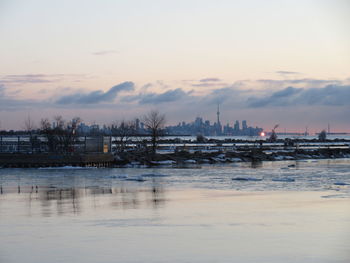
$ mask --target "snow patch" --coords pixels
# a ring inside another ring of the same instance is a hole
[[[197,162],[197,161],[192,159],[188,159],[188,160],[183,161],[188,164],[196,164]]]
[[[154,161],[150,162],[153,164],[164,165],[171,165],[176,164],[176,162],[172,160],[164,160],[162,161]]]

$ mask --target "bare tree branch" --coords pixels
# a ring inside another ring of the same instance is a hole
[[[24,127],[25,131],[29,132],[31,134],[34,129],[35,129],[35,125],[33,121],[30,117],[29,114],[28,116],[25,120],[24,123]]]
[[[45,135],[47,140],[49,151],[54,152],[65,152],[63,153],[71,152],[75,149],[73,147],[77,140],[77,136],[76,132],[78,126],[81,121],[82,120],[78,117],[73,118],[72,121],[68,122],[63,119],[62,116],[55,116],[53,126],[47,118],[46,119],[42,119],[40,123],[40,127],[41,133]]]
[[[150,132],[152,144],[152,153],[154,154],[156,153],[156,149],[159,137],[163,135],[163,130],[166,122],[164,114],[160,114],[158,110],[152,110],[142,118],[146,129]]]
[[[130,138],[136,134],[136,125],[134,121],[127,121],[123,120],[119,122],[117,120],[112,126],[112,135],[116,137],[117,149],[118,152],[124,152],[127,143]]]

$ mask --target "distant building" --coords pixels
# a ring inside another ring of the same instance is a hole
[[[182,122],[177,125],[166,127],[167,134],[176,135],[190,135],[195,136],[199,134],[206,136],[219,136],[223,135],[230,136],[232,135],[237,136],[258,136],[264,129],[257,127],[248,127],[246,119],[242,123],[242,129],[240,129],[240,125],[238,121],[235,122],[234,127],[232,127],[228,124],[222,127],[219,118],[212,126],[209,120],[202,121],[204,120],[200,117],[198,117],[191,123]]]
[[[236,121],[233,128],[234,132],[234,133],[238,133],[240,129],[240,125],[238,120],[236,120]]]
[[[137,118],[135,121],[135,127],[137,134],[140,130],[140,120]]]
[[[244,120],[242,122],[242,130],[244,131],[248,129],[247,122],[248,121]]]
[[[228,122],[226,125],[222,126],[220,118],[220,109],[218,104],[216,114],[216,122],[211,124],[210,120],[204,120],[202,117],[198,116],[193,122],[187,123],[183,121],[174,126],[169,126],[165,128],[166,134],[173,135],[190,135],[195,136],[199,134],[206,136],[223,136],[221,135],[230,136],[258,136],[264,129],[257,127],[252,127],[248,126],[247,121],[243,120],[240,127],[240,122],[236,120],[232,128]],[[103,125],[101,129],[98,124],[87,125],[84,123],[80,123],[77,129],[78,133],[82,135],[109,135],[113,134],[114,125],[109,126]],[[137,119],[136,118],[135,123],[136,132],[138,135],[147,134],[144,123]]]

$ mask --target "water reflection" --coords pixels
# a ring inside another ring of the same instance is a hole
[[[254,169],[260,168],[263,167],[263,162],[261,161],[254,160],[256,161],[252,161],[250,164],[251,166],[250,167]]]
[[[163,186],[154,181],[149,186],[137,187],[101,187],[97,186],[89,187],[69,187],[69,188],[49,186],[50,187],[38,186],[25,186],[9,187],[1,186],[0,204],[13,201],[25,202],[29,215],[34,215],[38,213],[44,216],[49,216],[72,214],[79,214],[102,208],[123,209],[157,209],[161,207],[166,203],[165,192]],[[2,212],[0,205],[0,213]]]

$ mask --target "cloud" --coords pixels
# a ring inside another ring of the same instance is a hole
[[[142,104],[157,104],[161,103],[178,101],[185,98],[189,93],[187,93],[180,88],[176,88],[178,89],[169,90],[159,94],[155,93],[148,93],[140,95],[139,96],[139,103]]]
[[[231,103],[235,102],[236,103],[240,95],[240,91],[232,87],[224,87],[226,88],[215,89],[210,92],[211,93],[207,95],[202,99],[205,104],[215,104],[219,103],[222,104],[226,102]]]
[[[274,92],[271,97],[274,98],[278,99],[279,98],[291,96],[300,92],[304,89],[301,88],[288,87],[280,91]]]
[[[0,102],[1,108],[0,106],[0,111],[20,111],[25,109],[36,108],[36,109],[41,108],[46,109],[52,107],[50,106],[53,106],[48,103],[44,102],[39,102],[35,100],[30,100],[14,99],[8,98],[4,99],[0,97]]]
[[[5,110],[9,110],[7,109],[12,108],[12,106],[18,103],[18,100],[14,100],[8,97],[5,92],[6,88],[5,85],[1,84],[0,85],[0,102],[1,108],[0,106],[0,111]]]
[[[305,90],[297,99],[300,103],[308,105],[315,105],[338,106],[350,106],[350,85],[345,86],[337,85],[329,85],[323,88],[316,88]]]
[[[275,73],[282,75],[295,75],[300,74],[302,73],[290,71],[276,71]]]
[[[0,77],[0,83],[7,84],[19,85],[22,84],[33,84],[50,83],[57,82],[69,77],[70,78],[82,77],[86,75],[78,74],[22,74],[20,75],[4,75]]]
[[[148,83],[144,85],[141,87],[141,92],[147,92],[147,90],[153,87],[152,83]]]
[[[77,93],[69,95],[63,96],[56,101],[57,104],[93,104],[113,102],[116,97],[120,92],[125,91],[133,91],[134,89],[134,83],[132,82],[124,82],[115,86],[114,86],[106,92],[104,92],[100,90],[93,91],[89,93]]]
[[[7,75],[1,78],[0,81],[1,83],[12,84],[35,83],[48,83],[53,82],[52,80],[48,79],[47,80],[47,76],[42,74],[26,74],[24,75]]]
[[[331,121],[333,125],[343,125],[339,127],[349,127],[347,113],[350,109],[350,84],[348,80],[342,81],[297,78],[289,80],[272,79],[261,82],[261,80],[241,80],[230,85],[220,86],[214,86],[207,89],[193,88],[195,91],[189,91],[194,83],[201,83],[198,79],[186,83],[182,81],[166,83],[159,81],[138,86],[137,92],[132,82],[125,82],[115,86],[106,91],[96,90],[91,92],[63,87],[52,87],[45,85],[43,92],[47,92],[48,99],[42,99],[25,97],[25,92],[20,96],[14,94],[18,88],[0,82],[0,114],[3,121],[16,123],[14,116],[27,116],[29,110],[36,113],[37,120],[48,115],[60,114],[74,117],[79,109],[79,114],[86,121],[100,120],[100,123],[108,123],[111,119],[126,118],[133,118],[141,115],[152,107],[157,107],[168,116],[169,122],[190,121],[197,116],[211,119],[215,118],[216,104],[219,103],[223,122],[239,119],[246,119],[260,126],[268,125],[272,126],[276,123],[287,124],[292,128],[304,125],[318,125],[322,128],[325,121]],[[41,78],[48,75],[33,74],[21,77]],[[210,81],[206,83],[222,84],[223,82]]]
[[[298,79],[290,80],[287,82],[294,84],[308,84],[309,86],[316,85],[314,86],[323,85],[328,85],[335,84],[339,85],[342,83],[338,80],[328,80],[316,79],[304,78],[302,79]]]
[[[191,85],[193,87],[216,87],[228,85],[224,83],[196,83]]]
[[[222,82],[222,80],[218,78],[203,78],[196,82],[191,84],[191,86],[196,87],[213,87],[226,86],[227,84]]]
[[[186,92],[180,88],[176,88],[178,89],[171,89],[162,93],[148,92],[142,92],[136,95],[130,95],[122,97],[121,101],[124,102],[130,103],[131,102],[136,102],[141,105],[150,104],[154,104],[169,103],[179,101],[183,101],[189,98],[191,93],[193,92],[192,90],[188,92]]]
[[[203,82],[217,82],[222,81],[218,78],[203,78],[205,79],[201,79],[198,81]]]
[[[0,106],[0,111],[17,111],[25,109],[32,107],[40,107],[44,106],[45,107],[49,107],[49,104],[45,102],[41,102],[31,99],[20,99],[14,98],[10,95],[16,95],[17,91],[12,91],[7,89],[4,85],[0,84],[0,102],[1,108]]]
[[[268,86],[269,87],[280,87],[292,85],[299,85],[305,87],[319,87],[327,85],[341,85],[342,82],[338,80],[330,80],[318,79],[306,78],[303,78],[299,79],[290,79],[286,80],[266,79],[258,79],[257,82]]]
[[[1,84],[0,85],[0,97],[3,97],[5,93],[5,86]]]
[[[161,93],[151,92],[141,92],[136,95],[129,95],[121,97],[121,101],[127,103],[137,102],[139,105],[169,103],[166,105],[170,106],[170,104],[182,106],[191,104],[196,105],[199,107],[206,107],[207,105],[211,105],[219,103],[221,104],[227,102],[227,105],[234,102],[236,106],[240,100],[242,100],[241,94],[246,93],[246,91],[241,91],[235,88],[235,86],[230,86],[224,88],[216,89],[212,89],[209,94],[199,95],[201,94],[195,94],[194,90],[186,91],[180,88],[172,89],[166,91]]]
[[[286,107],[298,105],[309,106],[319,105],[328,106],[350,106],[350,100],[347,98],[350,98],[350,86],[332,85],[328,85],[322,88],[308,88],[310,89],[300,88],[288,87],[282,90],[275,92],[271,96],[251,97],[247,100],[247,106],[250,107],[256,108],[274,106]]]
[[[92,52],[93,55],[101,56],[106,55],[115,54],[120,53],[116,50],[104,50],[102,51]]]
[[[249,98],[247,101],[249,107],[255,107],[276,106],[286,106],[291,104],[291,100],[294,95],[302,91],[304,89],[300,88],[288,87],[284,89],[273,93],[271,94],[273,95],[258,97],[259,98],[253,97]]]
[[[136,95],[122,96],[121,101],[127,103],[137,102],[140,105],[166,103],[176,105],[180,107],[186,107],[190,104],[196,105],[200,108],[219,103],[230,107],[231,109],[236,108],[244,108],[249,109],[259,108],[288,107],[300,105],[307,106],[319,105],[320,106],[343,106],[350,105],[350,86],[338,85],[329,85],[318,88],[306,88],[291,86],[277,90],[273,87],[269,89],[260,90],[248,89],[241,89],[240,85],[236,84],[222,88],[212,88],[209,93],[203,94],[193,92],[187,92],[180,88],[175,89],[171,89],[161,93],[151,92],[142,92]]]

